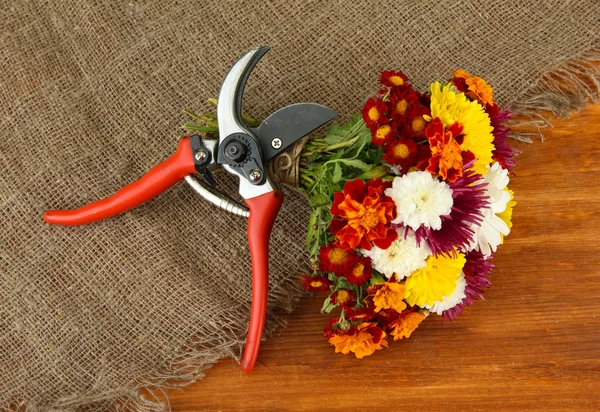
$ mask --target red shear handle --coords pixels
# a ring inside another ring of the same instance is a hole
[[[171,187],[176,183],[187,176],[196,172],[189,137],[183,137],[175,154],[152,169],[139,180],[123,188],[110,197],[95,202],[75,210],[49,210],[44,215],[44,220],[49,223],[70,226],[86,224],[112,217],[127,211],[153,198]]]
[[[248,235],[252,264],[252,298],[250,320],[245,349],[242,359],[242,369],[246,372],[251,372],[257,359],[266,316],[268,291],[269,263],[269,241],[273,225],[284,199],[283,192],[276,190],[245,201],[250,210],[248,225]]]

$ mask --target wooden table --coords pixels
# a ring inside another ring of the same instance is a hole
[[[514,145],[523,151],[511,186],[515,191],[518,204],[514,212],[514,230],[494,258],[496,269],[492,277],[493,286],[485,293],[486,301],[466,309],[466,314],[453,323],[442,325],[439,317],[431,316],[409,339],[390,343],[390,347],[362,360],[336,353],[321,335],[327,316],[318,314],[324,296],[302,300],[297,310],[286,317],[289,324],[279,335],[263,343],[258,363],[252,375],[245,375],[233,360],[224,360],[206,373],[206,378],[178,391],[169,391],[172,410],[178,411],[223,410],[342,410],[478,410],[505,409],[600,410],[600,218],[600,106],[592,106],[571,119],[553,122],[555,127],[545,132],[546,142]]]

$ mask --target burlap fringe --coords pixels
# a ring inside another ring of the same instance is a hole
[[[204,377],[204,372],[221,359],[232,358],[239,362],[243,348],[238,342],[239,336],[247,333],[232,326],[239,324],[240,310],[239,311],[221,313],[222,333],[217,337],[213,337],[209,343],[194,337],[179,351],[182,355],[169,361],[159,375],[138,384],[135,389],[104,392],[98,395],[88,396],[77,395],[73,397],[58,399],[50,409],[31,404],[23,405],[14,405],[7,409],[0,407],[0,411],[23,411],[34,412],[41,411],[59,412],[81,411],[92,412],[115,411],[164,412],[172,410],[166,394],[167,390],[178,390]],[[269,307],[277,307],[290,314],[297,304],[299,298],[307,294],[291,275],[282,288],[270,290]],[[269,338],[286,326],[287,322],[279,314],[268,311],[263,338]],[[250,314],[250,301],[243,306],[244,313]],[[215,352],[217,346],[220,350]]]
[[[511,109],[516,116],[509,124],[512,129],[512,138],[532,144],[533,138],[538,137],[543,141],[543,128],[552,127],[551,118],[565,119],[570,117],[575,113],[586,107],[590,103],[597,104],[600,100],[600,45],[597,44],[579,56],[564,63],[555,70],[542,76],[539,81],[528,90],[518,103],[514,104]]]
[[[562,119],[571,117],[575,113],[586,107],[590,103],[597,104],[600,100],[600,45],[596,45],[577,58],[567,61],[554,71],[547,73],[531,88],[526,92],[519,103],[512,105],[511,110],[516,117],[508,123],[512,130],[511,137],[517,140],[533,144],[533,138],[538,137],[543,141],[543,128],[552,127],[550,120],[554,118]],[[269,169],[276,181],[293,189],[298,189],[300,168],[299,167],[301,152],[311,137],[306,137],[285,152],[277,156],[269,165]]]

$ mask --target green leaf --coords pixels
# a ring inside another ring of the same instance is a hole
[[[343,131],[341,130],[340,126],[336,125],[334,125],[326,132],[325,142],[329,145],[337,144],[343,141],[344,135]]]
[[[340,165],[336,161],[334,168],[332,179],[333,184],[334,183],[338,183],[341,180],[342,176],[342,170]]]
[[[336,290],[339,289],[352,289],[352,285],[343,277],[341,276],[336,279]]]
[[[330,313],[333,309],[337,307],[337,305],[332,304],[331,301],[331,296],[327,297],[321,309],[321,313]]]
[[[371,285],[385,283],[385,279],[383,278],[381,274],[380,274],[376,271],[372,271],[372,276],[370,282]]]
[[[355,159],[340,159],[339,162],[341,162],[348,166],[354,167],[359,169],[364,172],[364,171],[368,171],[373,166],[366,163],[361,160]]]
[[[319,208],[328,205],[330,201],[327,195],[323,194],[324,193],[320,193],[310,198],[310,204],[315,208]],[[316,221],[312,223],[316,223]]]

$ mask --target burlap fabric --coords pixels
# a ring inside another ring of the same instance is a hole
[[[291,102],[313,101],[329,105],[345,116],[357,111],[376,87],[378,73],[385,68],[403,69],[420,89],[433,79],[447,79],[454,68],[462,68],[491,80],[499,103],[536,116],[543,109],[562,115],[598,96],[598,35],[600,7],[597,1],[370,1],[364,2],[291,0],[272,2],[199,1],[97,2],[88,1],[35,2],[22,0],[2,4],[0,22],[0,407],[13,404],[32,410],[134,409],[155,410],[166,408],[148,395],[138,397],[139,388],[154,390],[202,377],[202,371],[219,358],[240,355],[249,314],[250,270],[243,219],[220,212],[182,184],[136,210],[101,223],[75,228],[51,227],[41,221],[45,209],[77,207],[110,194],[167,157],[176,148],[185,108],[203,111],[206,99],[217,95],[221,80],[233,62],[250,47],[267,43],[273,49],[255,71],[246,94],[245,109],[257,118]],[[291,309],[300,293],[294,283],[296,274],[306,268],[303,235],[308,210],[301,196],[290,192],[273,234],[270,310]],[[219,175],[220,184],[235,192],[235,183]],[[279,323],[271,312],[267,332],[273,333]],[[568,78],[567,87],[557,87],[556,77]]]

